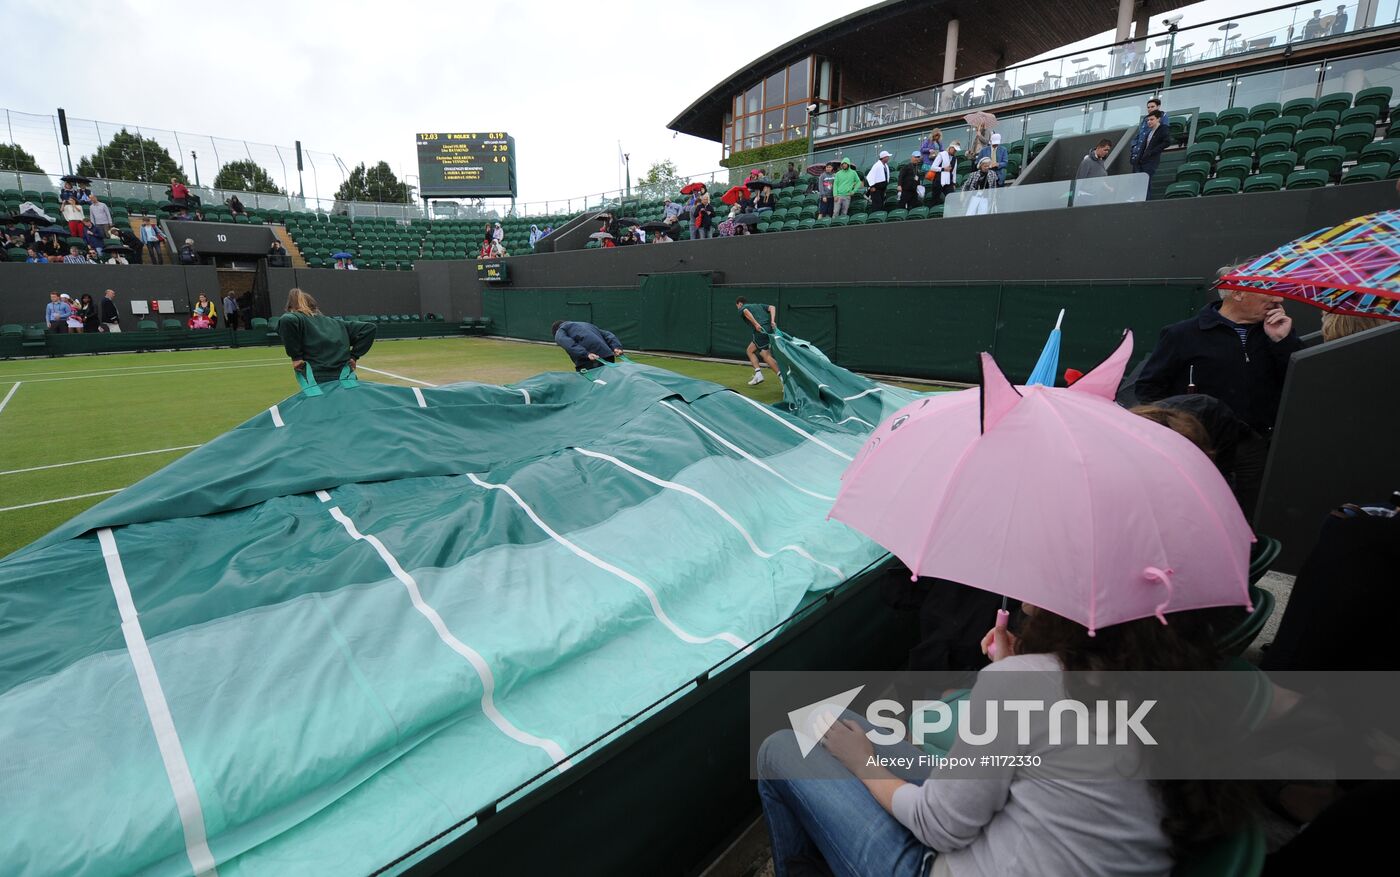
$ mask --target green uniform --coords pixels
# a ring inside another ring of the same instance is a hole
[[[760,303],[746,303],[743,307],[743,312],[751,314],[760,326],[772,327],[770,321],[772,317],[769,312],[769,305]],[[754,330],[752,341],[759,350],[767,350],[770,346],[771,340],[768,333]],[[741,315],[741,319],[752,328],[752,324]]]
[[[276,328],[288,357],[305,361],[317,383],[323,383],[339,379],[342,368],[352,359],[360,359],[368,352],[374,341],[376,327],[374,323],[348,321],[342,322],[331,317],[319,314],[311,316],[298,312],[287,312],[280,317]]]
[[[848,197],[854,194],[861,186],[862,181],[860,175],[853,169],[846,167],[836,173],[833,182],[833,197]]]

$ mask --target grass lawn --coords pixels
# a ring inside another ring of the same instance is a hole
[[[13,552],[113,493],[178,460],[183,455],[297,391],[287,358],[275,347],[149,353],[0,362],[0,410],[0,557]],[[509,384],[545,371],[568,371],[568,359],[554,346],[481,338],[444,338],[380,342],[362,364],[361,379],[402,385],[451,383],[464,380]],[[635,360],[729,386],[765,404],[781,400],[779,384],[766,369],[767,381],[756,387],[745,386],[753,372],[748,366],[659,356],[634,355]]]

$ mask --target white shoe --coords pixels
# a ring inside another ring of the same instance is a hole
[[[760,371],[756,370],[752,378],[746,383],[750,386],[756,385],[761,383],[764,381],[764,377]]]

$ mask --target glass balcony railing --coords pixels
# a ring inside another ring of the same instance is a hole
[[[1048,95],[1160,71],[1186,72],[1189,68],[1299,44],[1330,39],[1360,31],[1400,25],[1400,3],[1390,0],[1379,3],[1351,3],[1340,8],[1325,3],[1326,15],[1313,15],[1320,4],[1308,2],[1276,7],[1228,19],[1221,19],[1148,35],[1143,38],[1062,55],[956,81],[831,110],[813,117],[814,141],[998,106],[1009,102]]]
[[[1081,180],[1064,180],[975,191],[952,192],[945,200],[943,217],[947,218],[1024,212],[1145,201],[1150,178],[1142,172]]]

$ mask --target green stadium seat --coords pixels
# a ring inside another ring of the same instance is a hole
[[[1213,142],[1218,144],[1222,143],[1228,138],[1230,129],[1226,126],[1218,124],[1206,128],[1197,130],[1196,139],[1197,144],[1208,142]]]
[[[1195,163],[1202,162],[1206,164],[1208,172],[1210,165],[1214,163],[1219,153],[1221,143],[1214,141],[1195,144],[1187,149],[1185,157],[1185,163]]]
[[[1242,181],[1253,172],[1253,162],[1250,156],[1235,156],[1222,160],[1216,169],[1216,179],[1232,178],[1238,181]]]
[[[1400,160],[1392,164],[1390,171],[1386,179],[1395,179],[1400,178]]]
[[[1348,92],[1334,92],[1322,96],[1318,101],[1317,111],[1332,111],[1338,114],[1352,105],[1352,94]]]
[[[928,218],[929,214],[929,208],[925,206],[921,206],[908,210],[907,219],[912,220],[916,220]]]
[[[786,221],[782,224],[780,230],[783,231],[795,231],[799,229],[801,224],[800,220],[795,219]]]
[[[765,233],[769,231],[771,227],[771,222],[759,222],[756,227],[757,233]]]
[[[1364,89],[1356,93],[1354,107],[1374,106],[1378,112],[1378,118],[1383,121],[1388,119],[1391,99],[1393,91],[1391,86],[1377,86]]]
[[[1294,136],[1293,149],[1301,155],[1305,155],[1314,148],[1332,144],[1333,130],[1312,129],[1310,130],[1301,130]]]
[[[1197,197],[1200,193],[1200,189],[1201,183],[1195,180],[1185,181],[1180,180],[1169,185],[1165,191],[1164,196],[1165,199],[1184,198],[1192,198]]]
[[[1231,138],[1249,137],[1256,140],[1264,134],[1264,123],[1259,121],[1245,121],[1232,126],[1231,131]]]
[[[1297,189],[1318,188],[1326,186],[1328,181],[1328,176],[1325,171],[1308,169],[1294,172],[1287,177],[1286,189],[1291,190]]]
[[[1362,123],[1373,126],[1379,121],[1380,111],[1374,106],[1368,105],[1348,109],[1342,112],[1339,118],[1339,126],[1344,126]]]
[[[27,253],[25,249],[16,247],[8,249],[7,254],[8,261],[15,262],[24,262],[27,257]]]
[[[1260,156],[1259,169],[1261,173],[1272,173],[1277,174],[1285,178],[1292,173],[1298,163],[1298,155],[1294,150],[1283,152],[1276,152]]]
[[[805,218],[800,220],[799,227],[800,230],[808,230],[814,228],[816,225],[816,218]]]
[[[877,223],[883,224],[886,220],[888,215],[886,211],[881,210],[868,213],[866,220],[866,224]]]
[[[24,332],[24,327],[20,324],[6,324],[0,326],[0,338],[11,337],[22,337]]]
[[[156,322],[151,320],[140,320],[137,325],[138,331],[152,331],[157,330],[158,326]]]
[[[1293,134],[1284,132],[1266,134],[1258,140],[1255,146],[1255,152],[1260,158],[1271,153],[1290,151],[1292,144]]]
[[[1363,147],[1358,156],[1358,163],[1384,162],[1388,165],[1400,159],[1400,138],[1373,142]]]
[[[1288,101],[1283,104],[1281,111],[1282,117],[1293,117],[1300,120],[1317,109],[1317,101],[1313,98],[1296,98]]]
[[[864,225],[867,221],[867,214],[863,213],[859,213],[841,217],[841,219],[846,219],[848,225]]]
[[[1343,177],[1341,181],[1343,184],[1352,183],[1381,181],[1385,179],[1389,170],[1389,165],[1381,162],[1360,164],[1351,168]]]
[[[1248,118],[1253,121],[1266,122],[1271,119],[1278,118],[1281,114],[1281,104],[1277,102],[1265,102],[1251,106]]]
[[[1346,157],[1346,150],[1339,146],[1320,146],[1309,151],[1304,157],[1304,167],[1309,170],[1320,170],[1326,172],[1328,176],[1334,179],[1340,175],[1341,169]]]
[[[168,330],[185,328],[185,324],[181,320],[170,318],[168,318],[161,321],[161,328]]]
[[[1260,173],[1249,177],[1244,180],[1242,191],[1246,193],[1278,191],[1282,189],[1284,179],[1282,175],[1275,173]]]
[[[1220,126],[1232,127],[1238,123],[1246,121],[1249,117],[1249,110],[1243,107],[1230,107],[1219,112],[1216,119],[1216,124]]]
[[[1220,160],[1242,157],[1248,158],[1253,154],[1255,139],[1250,137],[1239,137],[1227,140],[1223,145],[1219,154]]]
[[[1194,118],[1198,130],[1215,125],[1217,122],[1217,113],[1209,111],[1204,111],[1196,114]]]
[[[1301,126],[1301,130],[1320,129],[1332,130],[1338,124],[1340,113],[1335,110],[1320,110],[1312,113],[1304,118]]]
[[[1174,182],[1186,182],[1195,183],[1198,191],[1210,174],[1210,165],[1202,161],[1188,161],[1179,167]]]
[[[1359,155],[1362,148],[1373,141],[1375,130],[1374,125],[1370,123],[1360,123],[1339,127],[1334,136],[1333,143],[1338,147],[1344,150],[1349,160],[1355,160]]]
[[[1202,191],[1202,196],[1208,196],[1226,194],[1235,194],[1241,191],[1241,180],[1232,177],[1226,178],[1218,177],[1207,182]]]

